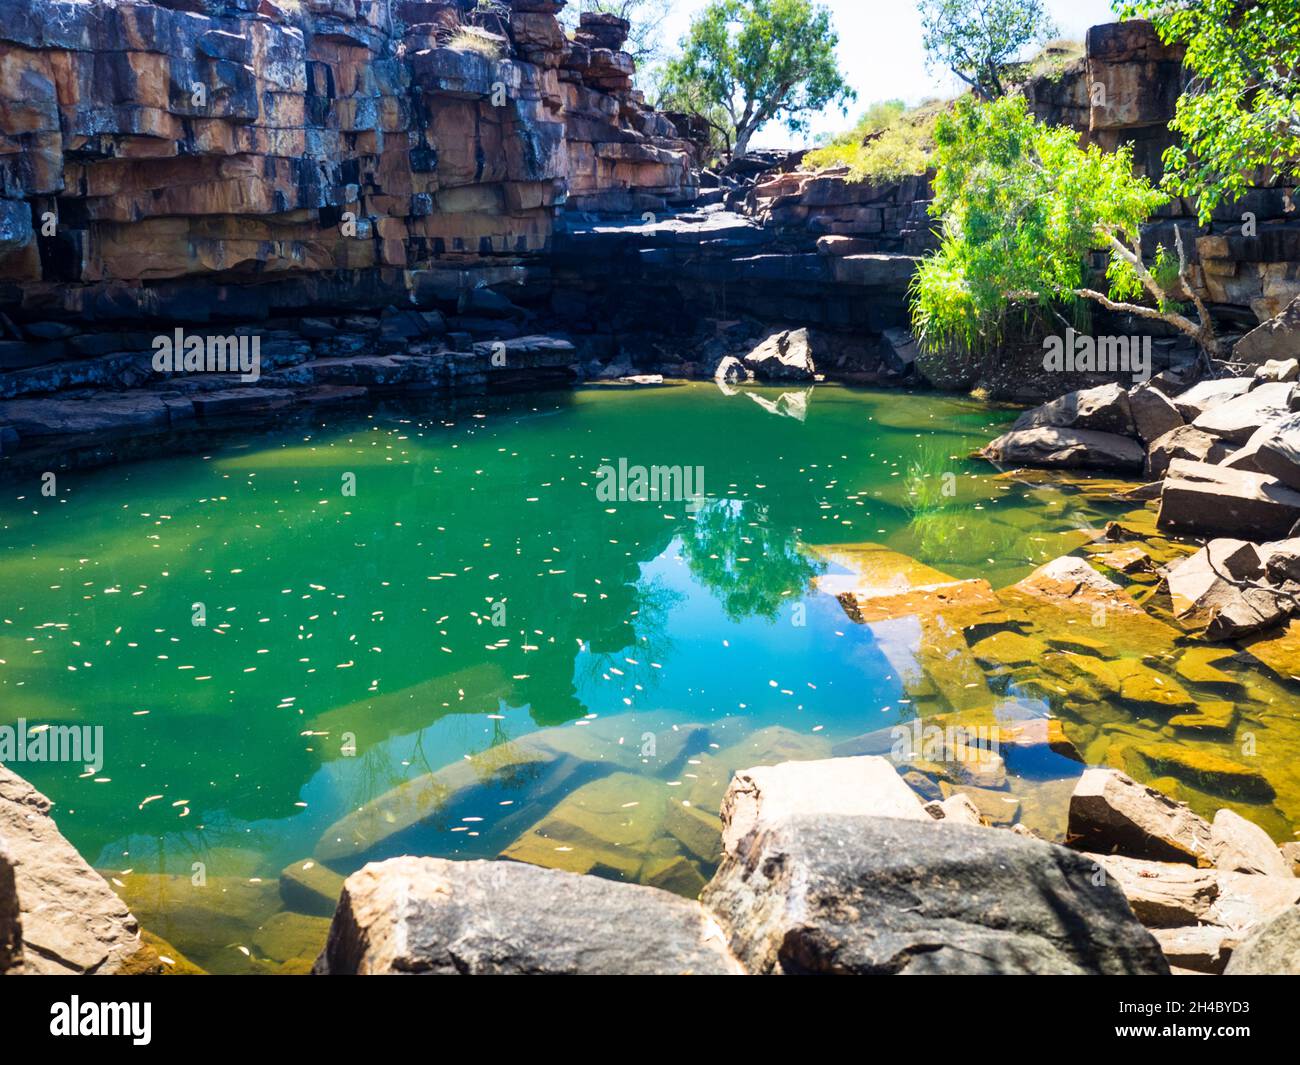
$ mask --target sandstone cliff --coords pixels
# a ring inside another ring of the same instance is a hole
[[[106,332],[122,321],[251,321],[303,309],[449,304],[480,284],[528,286],[533,267],[549,245],[556,208],[660,210],[691,195],[691,147],[668,120],[647,109],[632,84],[633,63],[620,49],[628,27],[616,18],[589,18],[572,42],[559,27],[557,0],[520,0],[477,6],[471,0],[162,0],[16,0],[0,25],[0,305],[18,338],[43,344],[0,344],[0,371],[118,350]],[[25,334],[20,323],[39,317],[100,322],[99,335],[68,345],[63,337]]]

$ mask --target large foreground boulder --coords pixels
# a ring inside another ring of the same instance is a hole
[[[503,974],[658,975],[682,974],[713,975],[742,974],[742,969],[727,948],[718,927],[699,904],[657,889],[505,861],[451,861],[433,858],[402,857],[367,865],[346,880],[326,945],[313,971],[325,975],[374,974],[485,975]]]
[[[145,972],[158,967],[155,953],[141,941],[139,924],[103,878],[89,866],[61,834],[49,813],[51,802],[22,778],[0,765],[0,837],[5,840],[19,906],[23,945],[23,973],[56,975],[85,974],[106,975]],[[5,938],[4,917],[4,861],[0,859],[0,942]]]
[[[1160,527],[1181,533],[1248,538],[1256,541],[1285,538],[1300,519],[1300,492],[1289,488],[1275,477],[1198,462],[1176,459],[1171,463],[1162,488],[1158,522]]]
[[[1235,951],[1225,971],[1225,975],[1285,975],[1300,976],[1300,907],[1292,907],[1259,929]]]
[[[735,854],[726,857],[701,899],[723,926],[733,951],[754,974],[901,974],[976,973],[1067,974],[1165,974],[1169,969],[1155,940],[1135,919],[1121,892],[1107,881],[1095,882],[1093,862],[1064,848],[1008,832],[962,825],[848,815],[800,815],[761,825]]]
[[[1065,468],[1115,469],[1141,470],[1146,462],[1146,450],[1135,440],[1126,436],[1083,429],[1038,426],[1031,428],[1013,430],[998,437],[979,452],[979,456],[1000,465],[1026,465]]]

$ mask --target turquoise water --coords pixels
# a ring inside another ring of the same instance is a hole
[[[105,763],[97,773],[66,764],[13,766],[55,800],[58,824],[86,858],[112,878],[147,926],[206,968],[222,971],[296,971],[319,946],[322,925],[280,917],[279,870],[311,860],[345,875],[368,858],[409,851],[451,857],[494,857],[524,836],[562,798],[614,768],[660,788],[692,788],[701,755],[721,760],[773,758],[792,745],[805,757],[914,714],[895,654],[873,627],[854,624],[816,581],[847,573],[841,544],[878,543],[956,577],[983,576],[999,587],[1082,542],[1076,530],[1107,518],[1106,508],[1045,489],[994,480],[985,465],[964,458],[1012,417],[966,400],[819,386],[801,393],[757,388],[728,396],[710,383],[651,389],[588,389],[451,414],[385,410],[145,461],[60,476],[57,499],[42,498],[37,483],[8,485],[0,510],[0,721],[103,726]],[[584,756],[568,780],[493,779],[388,839],[377,833],[342,853],[328,846],[333,826],[398,786],[548,728],[577,729],[610,723],[600,741],[622,749]],[[600,499],[601,466],[698,466],[704,478],[701,503]],[[649,735],[667,750],[687,727],[699,726],[675,764],[624,755]],[[642,859],[663,837],[652,827],[617,844]],[[924,505],[946,483],[959,506],[936,513]],[[292,951],[264,932],[269,918],[294,942]],[[685,856],[707,878],[708,861]]]

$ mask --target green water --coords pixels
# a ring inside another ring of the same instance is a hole
[[[617,827],[597,872],[660,881],[680,891],[712,869],[640,817],[694,789],[704,807],[719,793],[703,770],[829,753],[833,745],[912,717],[920,698],[899,662],[897,629],[851,623],[836,599],[813,585],[842,573],[833,545],[876,542],[958,578],[981,576],[1000,588],[1084,541],[1082,533],[1127,509],[1079,494],[998,480],[967,456],[1011,417],[969,401],[819,386],[797,394],[758,388],[728,396],[709,383],[646,390],[592,389],[451,414],[383,410],[180,455],[60,476],[57,499],[42,498],[37,480],[7,486],[0,512],[0,722],[102,725],[106,760],[97,774],[67,764],[13,766],[54,800],[58,825],[91,863],[110,875],[146,926],[211,971],[299,971],[323,940],[324,919],[283,915],[277,881],[284,866],[312,861],[346,875],[369,858],[409,852],[457,858],[492,857],[530,837],[565,867],[587,838],[562,846],[528,833],[566,796],[587,787],[584,811]],[[470,759],[476,771],[530,732],[590,729],[578,769],[562,779],[481,772],[485,782],[408,826],[380,803],[359,846],[330,828],[404,783]],[[601,466],[627,464],[702,468],[704,503],[599,499]],[[1077,764],[1054,756],[1007,763],[1026,800],[1021,818],[1056,833]],[[648,738],[663,755],[639,756]]]

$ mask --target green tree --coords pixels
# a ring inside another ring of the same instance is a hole
[[[828,10],[807,0],[714,0],[694,19],[683,43],[683,55],[669,63],[666,73],[666,97],[689,106],[693,112],[708,118],[711,108],[725,114],[734,158],[744,155],[755,132],[769,121],[783,121],[792,132],[806,132],[808,115],[836,101],[843,106],[857,97],[844,81],[834,54],[838,41]]]
[[[1041,0],[918,0],[923,32],[923,44],[929,65],[947,67],[984,99],[989,100],[1005,95],[1005,72],[1030,43],[1046,43],[1056,32]]]
[[[1300,153],[1300,0],[1200,0],[1177,2],[1166,0],[1116,0],[1115,9],[1124,17],[1151,18],[1164,42],[1186,43],[1185,65],[1191,76],[1169,127],[1181,135],[1181,143],[1165,153],[1166,185],[1173,192],[1197,200],[1201,223],[1207,223],[1218,204],[1231,202],[1252,186],[1292,173]]]
[[[938,119],[935,134],[935,198],[931,210],[942,222],[941,247],[921,263],[913,283],[911,313],[918,338],[929,352],[988,352],[999,342],[1004,321],[1012,307],[1055,314],[1062,305],[1078,310],[1085,300],[1145,318],[1162,320],[1194,339],[1206,354],[1217,354],[1218,344],[1207,308],[1187,282],[1182,234],[1176,231],[1176,256],[1161,245],[1149,265],[1142,257],[1140,227],[1170,197],[1134,173],[1129,145],[1109,154],[1095,146],[1081,148],[1076,130],[1038,124],[1019,95],[981,104],[967,97]],[[1101,247],[1109,252],[1106,292],[1091,287],[1090,252]],[[1186,315],[1179,299],[1192,301],[1198,318]]]

